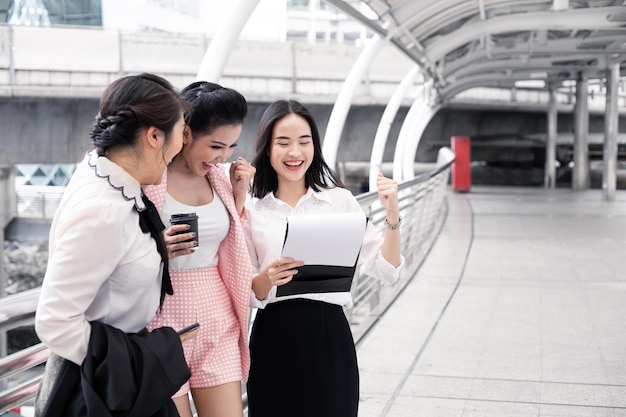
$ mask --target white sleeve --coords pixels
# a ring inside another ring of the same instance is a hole
[[[254,242],[252,228],[252,216],[248,214],[247,219],[243,225],[245,239],[249,254],[252,267],[255,275],[259,273],[260,268],[260,264]],[[264,300],[258,300],[253,290],[250,288],[249,307],[252,308],[264,308],[269,298],[269,296]],[[247,213],[249,213],[253,210],[252,205],[252,200],[250,196],[247,197],[245,208]]]
[[[253,219],[251,215],[252,209],[249,204],[250,200],[248,197],[245,208],[247,213],[247,218],[243,226],[244,233],[245,239],[249,254],[251,263],[255,273],[258,273],[260,268],[260,263],[258,259],[257,253],[254,242],[252,226]]]
[[[401,255],[400,265],[396,268],[385,259],[381,252],[381,248],[383,241],[382,231],[378,230],[372,223],[368,222],[359,258],[359,265],[360,271],[364,272],[368,275],[392,283],[398,280],[401,268],[404,263],[404,257]],[[355,198],[351,198],[352,203],[348,203],[349,211],[362,211],[361,207]]]
[[[111,205],[107,203],[98,202],[75,209],[69,209],[69,213],[57,223],[51,241],[53,245],[50,253],[36,313],[35,329],[40,339],[55,353],[80,365],[85,358],[90,335],[91,327],[84,314],[94,300],[98,292],[117,266],[122,256],[123,223]]]

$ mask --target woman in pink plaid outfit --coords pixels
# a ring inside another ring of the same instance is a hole
[[[247,104],[243,96],[234,90],[212,83],[200,81],[191,84],[180,92],[191,105],[183,138],[183,149],[166,169],[161,185],[146,188],[145,193],[155,204],[164,223],[168,226],[172,214],[196,213],[198,217],[198,234],[189,232],[186,224],[170,226],[164,233],[170,259],[170,270],[174,295],[166,298],[162,308],[150,324],[150,328],[169,326],[179,330],[196,322],[200,324],[196,337],[183,343],[185,357],[192,374],[190,379],[173,398],[181,417],[192,417],[192,412],[188,395],[190,391],[199,417],[241,417],[243,413],[241,398],[241,384],[247,381],[249,366],[249,353],[247,344],[248,308],[252,271],[242,227],[246,217],[244,205],[250,181],[256,170],[241,157],[231,164],[228,175],[221,164],[230,158],[242,131],[243,120],[247,112]]]

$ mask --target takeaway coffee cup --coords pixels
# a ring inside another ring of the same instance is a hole
[[[191,232],[195,232],[195,238],[190,239],[185,241],[187,242],[194,241],[198,242],[198,216],[194,213],[182,213],[171,215],[170,221],[171,225],[186,224],[190,226],[189,230],[185,230],[177,233],[178,234],[182,234]]]

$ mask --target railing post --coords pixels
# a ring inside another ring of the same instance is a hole
[[[9,79],[9,83],[11,90],[11,95],[13,95],[13,91],[15,86],[15,77],[14,42],[14,25],[9,25]]]
[[[44,219],[46,218],[46,197],[45,193],[40,193],[41,211],[41,218]]]
[[[0,224],[1,228],[0,235],[0,243],[4,243],[4,227],[16,216],[17,208],[17,197],[15,187],[15,170],[13,165],[4,165],[0,167],[0,195],[4,196],[0,203]],[[8,278],[5,270],[3,266],[4,250],[4,246],[0,246],[0,297],[5,295],[4,293]]]

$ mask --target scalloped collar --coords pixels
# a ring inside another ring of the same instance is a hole
[[[111,187],[119,191],[125,200],[130,201],[132,200],[138,212],[144,211],[146,207],[142,199],[142,192],[141,187],[138,181],[121,167],[104,156],[99,156],[95,150],[88,153],[88,165],[93,168],[96,176],[106,180]]]

